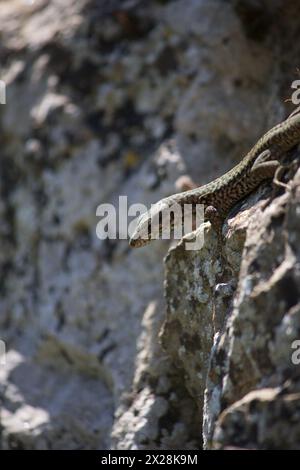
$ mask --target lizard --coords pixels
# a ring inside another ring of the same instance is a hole
[[[164,212],[168,211],[174,204],[178,204],[183,208],[185,204],[203,204],[204,210],[204,220],[209,220],[220,237],[223,221],[235,204],[249,194],[264,181],[274,178],[274,182],[280,185],[285,185],[279,182],[277,176],[283,167],[280,163],[280,157],[294,146],[300,142],[300,112],[291,114],[291,115],[264,134],[240,162],[230,170],[218,178],[205,185],[166,197],[155,204],[146,212],[139,217],[136,228],[129,241],[130,247],[141,247],[147,244],[153,239],[161,238],[162,232],[162,223]],[[174,231],[174,219],[170,218],[170,226]]]

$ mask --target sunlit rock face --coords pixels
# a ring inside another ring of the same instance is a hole
[[[5,366],[0,360],[1,424],[1,449],[185,449],[202,447],[202,421],[205,447],[277,447],[279,433],[271,443],[264,434],[260,443],[248,435],[248,416],[265,429],[262,412],[273,422],[277,408],[281,430],[287,430],[284,410],[297,409],[296,396],[297,373],[286,359],[297,328],[297,289],[298,229],[297,190],[290,193],[286,218],[282,219],[285,206],[276,206],[269,219],[254,212],[257,223],[248,242],[249,257],[244,259],[243,248],[250,215],[232,219],[231,234],[222,254],[230,265],[223,279],[218,247],[209,226],[205,225],[205,245],[201,251],[185,251],[183,241],[177,241],[162,265],[170,243],[162,240],[133,251],[126,240],[96,238],[96,210],[99,204],[110,203],[117,209],[120,194],[128,196],[128,204],[141,203],[149,209],[151,204],[176,192],[177,179],[185,175],[201,186],[233,166],[264,131],[283,118],[289,107],[284,108],[298,64],[297,2],[254,2],[195,0],[140,2],[134,0],[102,2],[91,0],[1,1],[0,79],[5,85],[5,104],[0,104],[0,245],[0,339],[5,346]],[[293,433],[289,425],[285,447],[294,447],[297,428],[293,423]],[[236,409],[243,415],[240,441],[234,425]],[[278,397],[276,387],[283,385],[283,378],[290,380],[285,396]],[[262,389],[254,407],[249,405],[257,399],[248,393]],[[256,289],[255,272],[262,283]],[[231,319],[226,333],[221,328]],[[259,192],[250,201],[259,202]],[[284,58],[282,69],[278,57]]]

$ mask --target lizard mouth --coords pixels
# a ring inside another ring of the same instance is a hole
[[[146,245],[150,242],[150,239],[146,239],[138,238],[131,237],[129,241],[129,243],[130,247],[137,248],[142,247]]]

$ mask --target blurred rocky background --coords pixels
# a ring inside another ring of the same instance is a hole
[[[300,447],[298,369],[291,365],[287,355],[292,339],[300,337],[298,259],[297,253],[286,259],[277,296],[265,299],[265,303],[250,301],[250,288],[242,283],[254,266],[265,280],[275,270],[268,250],[253,253],[260,243],[276,243],[280,264],[286,237],[282,233],[282,206],[288,204],[292,246],[297,246],[299,210],[296,174],[290,199],[277,201],[278,237],[266,241],[256,225],[249,233],[248,258],[242,258],[247,224],[232,228],[233,237],[227,246],[235,279],[241,284],[233,309],[230,289],[223,301],[213,302],[213,286],[217,285],[213,235],[206,251],[185,256],[180,244],[169,253],[166,264],[166,301],[163,297],[164,270],[163,257],[167,252],[168,242],[156,242],[140,250],[129,249],[127,240],[99,240],[96,236],[96,206],[106,202],[118,207],[119,195],[127,195],[129,204],[142,203],[147,205],[180,189],[180,176],[187,175],[201,185],[232,167],[265,131],[292,111],[290,82],[298,78],[299,59],[300,6],[293,0],[148,0],[0,0],[0,78],[6,85],[6,104],[0,104],[0,339],[6,343],[6,364],[0,367],[0,440],[2,449],[182,449],[232,446],[257,448]],[[274,305],[282,301],[280,315],[272,316]],[[285,294],[293,284],[292,297],[284,304]],[[261,224],[271,222],[273,215],[261,217]],[[273,362],[266,358],[271,350],[275,354]],[[262,327],[260,320],[269,307]],[[289,434],[290,422],[297,426]],[[264,294],[276,282],[265,287]]]

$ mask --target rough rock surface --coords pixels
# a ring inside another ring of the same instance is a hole
[[[200,251],[186,252],[183,241],[170,251],[166,260],[166,281],[167,315],[162,336],[164,346],[181,370],[189,390],[203,412],[203,436],[205,448],[247,448],[258,449],[279,448],[299,448],[300,431],[298,421],[300,370],[297,349],[300,345],[299,339],[300,303],[299,276],[299,241],[300,169],[290,181],[288,190],[270,202],[269,198],[258,201],[259,193],[251,196],[241,212],[230,218],[224,230],[225,241],[222,253],[217,251],[210,230],[206,228],[204,248]]]
[[[250,220],[239,277],[239,281],[231,312],[226,325],[226,330],[216,342],[214,354],[212,354],[207,393],[207,418],[211,432],[213,427],[210,421],[217,408],[222,412],[216,421],[214,433],[208,437],[214,447],[232,445],[240,447],[300,449],[299,405],[300,369],[294,342],[299,340],[300,328],[299,238],[300,230],[300,170],[290,182],[289,190],[263,211],[258,210]],[[209,406],[210,396],[214,396],[214,406]]]
[[[255,205],[229,220],[222,260],[213,234],[206,225],[205,247],[199,252],[186,252],[183,240],[168,253],[166,264],[167,318],[160,334],[165,353],[157,341],[166,314],[163,298],[163,259],[168,243],[156,243],[142,250],[130,251],[126,240],[99,240],[96,236],[96,207],[103,202],[118,205],[119,195],[128,195],[128,203],[148,204],[176,191],[175,181],[185,173],[201,184],[229,169],[266,129],[285,116],[284,98],[288,97],[298,61],[299,8],[294,1],[187,0],[165,1],[112,0],[106,3],[93,0],[9,0],[1,2],[0,79],[6,83],[6,105],[0,105],[0,243],[0,338],[7,345],[6,365],[0,367],[0,440],[2,449],[199,448],[202,442],[202,409],[205,447],[293,447],[297,441],[297,368],[289,362],[290,342],[299,335],[298,304],[298,175],[293,181],[293,188],[263,210],[259,202],[261,191],[246,202]],[[284,431],[291,421],[296,424],[288,436]]]

